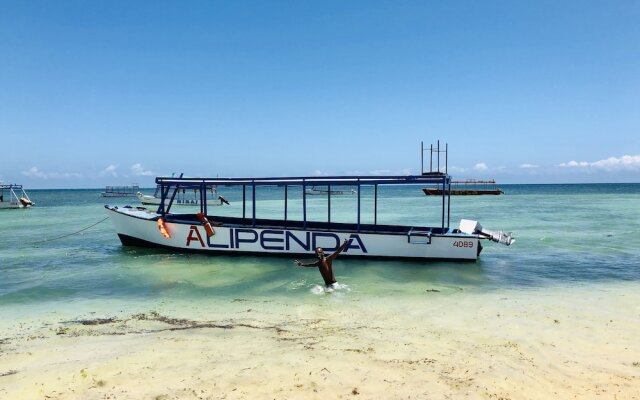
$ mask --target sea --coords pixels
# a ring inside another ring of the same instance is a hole
[[[183,398],[183,391],[222,398],[265,398],[275,393],[288,393],[278,398],[299,398],[302,393],[333,397],[336,390],[349,396],[363,392],[362,398],[383,398],[380,393],[394,393],[395,398],[421,397],[518,398],[592,398],[594,392],[628,398],[638,393],[640,316],[640,184],[558,184],[550,185],[502,185],[504,196],[453,196],[444,222],[456,227],[461,218],[478,220],[486,229],[510,231],[516,240],[510,247],[487,241],[477,262],[372,260],[338,257],[332,265],[340,287],[326,291],[317,269],[296,267],[293,258],[261,256],[221,256],[122,246],[103,205],[140,206],[137,198],[103,198],[100,190],[31,190],[32,209],[0,210],[0,398]],[[443,222],[441,197],[424,195],[419,187],[379,187],[377,205],[369,188],[361,192],[361,222],[439,227]],[[326,196],[308,196],[308,219],[353,222],[357,217],[357,195],[332,196],[330,214]],[[209,208],[209,215],[251,216],[253,194],[219,186],[218,191],[231,205]],[[283,188],[261,188],[255,193],[257,218],[283,218]],[[289,188],[287,219],[301,218],[300,192]]]
[[[144,307],[159,303],[196,302],[215,299],[219,305],[237,298],[276,298],[294,303],[318,302],[331,295],[317,290],[322,281],[316,270],[295,267],[292,259],[264,256],[213,256],[122,246],[103,206],[109,204],[139,206],[137,198],[105,198],[96,190],[32,190],[28,193],[36,205],[28,209],[0,211],[0,228],[4,235],[0,243],[0,310],[5,315],[12,312],[33,313],[68,310],[70,314],[87,312],[93,308]],[[640,184],[538,184],[534,185],[503,185],[504,196],[452,196],[448,221],[453,227],[463,218],[478,220],[486,229],[510,231],[517,242],[508,247],[487,241],[477,262],[351,260],[339,258],[334,265],[335,276],[345,289],[338,294],[341,302],[362,301],[388,296],[396,298],[405,296],[413,302],[428,290],[444,292],[455,291],[463,295],[509,289],[521,291],[570,287],[579,288],[626,283],[637,289],[640,281]],[[439,226],[442,222],[440,197],[425,196],[418,187],[380,187],[376,216],[378,223],[388,223]],[[282,211],[281,189],[260,189],[255,197],[258,217],[278,216]],[[210,214],[240,215],[253,212],[250,202],[243,211],[241,190],[221,187],[218,192],[230,201],[230,206],[210,208]],[[331,221],[347,221],[355,217],[356,196],[333,196],[331,208]],[[309,219],[327,219],[327,199],[323,196],[309,196]],[[373,221],[372,193],[364,192],[361,199],[362,222]],[[289,201],[288,218],[295,219],[301,211],[294,201]]]

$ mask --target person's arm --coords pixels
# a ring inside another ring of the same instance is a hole
[[[298,260],[294,260],[294,262],[297,266],[302,267],[318,267],[319,265],[319,261],[312,263],[303,263]]]
[[[347,240],[346,238],[343,243],[334,253],[327,257],[330,260],[332,260],[336,258],[344,249],[349,242],[348,238]]]

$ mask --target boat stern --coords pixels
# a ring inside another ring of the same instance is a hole
[[[515,239],[513,238],[511,233],[506,233],[502,231],[495,231],[484,228],[482,226],[478,221],[465,219],[461,219],[459,226],[460,231],[469,234],[475,234],[482,238],[485,238],[497,243],[503,244],[509,246],[514,243],[515,243]]]

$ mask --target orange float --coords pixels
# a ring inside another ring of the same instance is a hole
[[[171,236],[166,227],[165,222],[163,218],[158,218],[157,223],[158,228],[163,237],[168,238],[166,239],[171,238]]]
[[[212,226],[202,212],[196,214],[197,219],[201,222],[206,232],[208,237],[215,235],[215,232]]]

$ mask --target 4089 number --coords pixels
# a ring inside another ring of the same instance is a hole
[[[453,246],[456,247],[472,248],[474,247],[472,241],[454,241]]]

